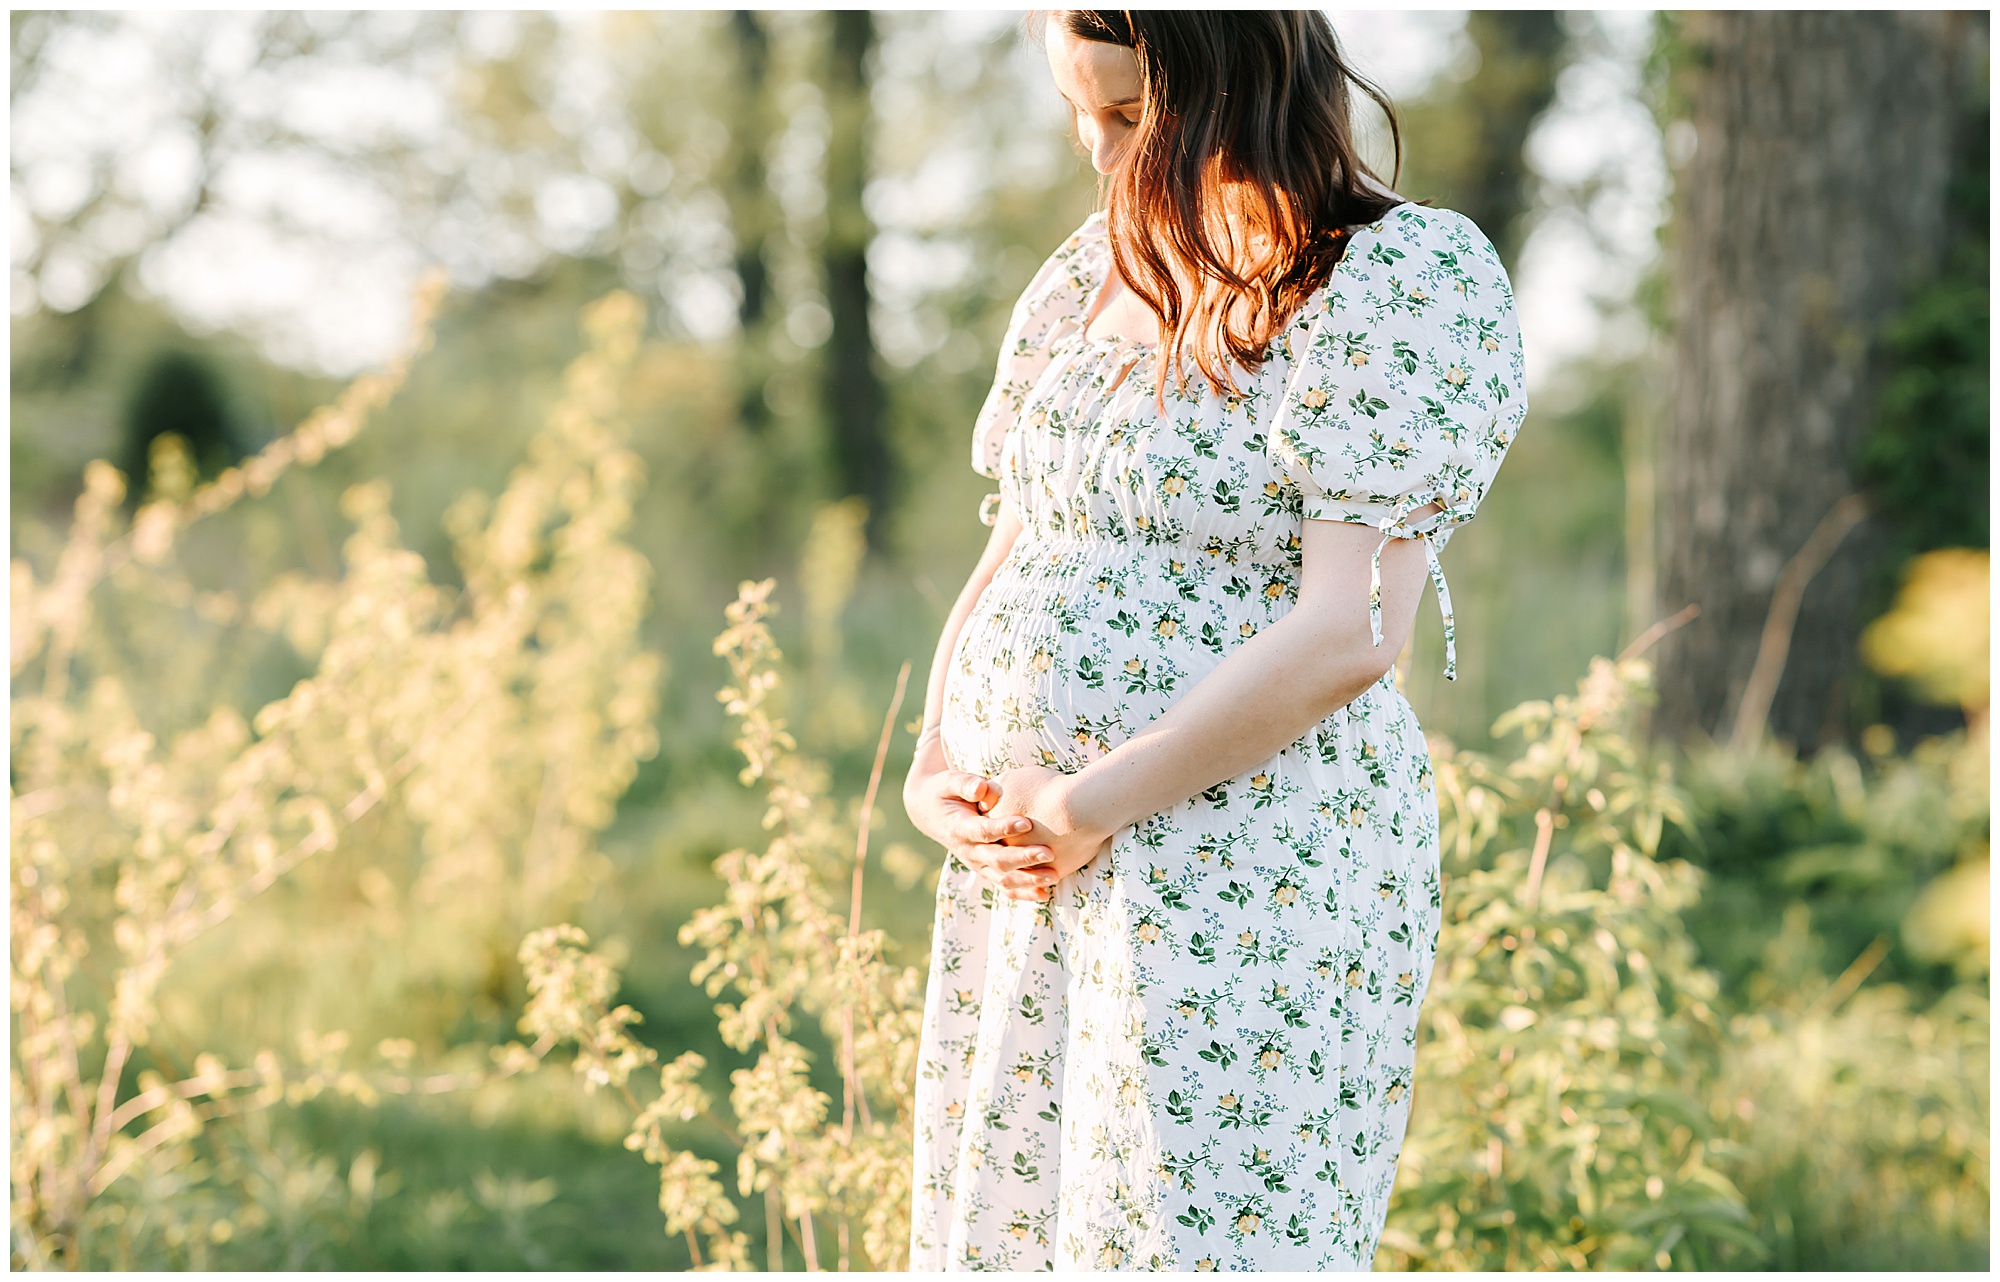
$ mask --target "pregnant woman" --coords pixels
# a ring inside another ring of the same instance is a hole
[[[1463,215],[1404,202],[1357,159],[1349,117],[1353,77],[1321,12],[1055,11],[1044,22],[1049,64],[1108,190],[1108,204],[1058,248],[1018,301],[973,439],[972,466],[1000,483],[991,541],[944,626],[905,802],[917,824],[951,850],[939,883],[918,1089],[911,1266],[918,1269],[1367,1269],[1377,1248],[1408,1115],[1417,1022],[1439,931],[1438,810],[1424,738],[1392,675],[1426,577],[1437,586],[1450,676],[1453,620],[1437,552],[1480,503],[1525,413],[1522,357],[1509,282],[1487,238]]]

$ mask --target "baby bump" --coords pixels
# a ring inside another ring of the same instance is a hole
[[[1237,618],[1242,604],[1217,592],[1202,592],[1185,553],[1137,551],[1120,543],[1033,544],[1003,564],[969,615],[956,644],[945,689],[944,743],[955,764],[970,770],[1039,764],[1072,773],[1115,747],[1159,716],[1263,622]]]
[[[1038,765],[1062,768],[1072,759],[1065,746],[1073,744],[1071,725],[1058,711],[1062,687],[1076,667],[1077,635],[1063,631],[1049,607],[989,589],[963,626],[954,650],[945,688],[942,733],[946,753],[955,767],[991,775],[1017,766]]]

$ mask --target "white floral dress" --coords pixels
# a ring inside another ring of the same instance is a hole
[[[913,1269],[1366,1269],[1373,1261],[1407,1120],[1417,1022],[1439,931],[1438,810],[1424,738],[1391,674],[1265,763],[1118,833],[1109,848],[1038,904],[1004,898],[955,860],[940,875],[918,1087],[911,1261]],[[1156,408],[1152,350],[1129,341],[1086,339],[1081,324],[1110,267],[1104,220],[1096,214],[1047,261],[1017,305],[973,444],[974,468],[998,481],[1025,528],[957,638],[946,688],[942,743],[955,767],[990,775],[1029,763],[1075,772],[1137,731],[1296,601],[1303,519],[1351,521],[1427,541],[1449,641],[1453,624],[1435,551],[1477,508],[1525,414],[1522,356],[1509,281],[1487,238],[1462,214],[1405,204],[1353,232],[1342,261],[1231,398],[1194,383]],[[1407,514],[1435,501],[1442,511],[1416,523]]]

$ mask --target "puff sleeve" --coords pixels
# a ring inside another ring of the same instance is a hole
[[[1005,440],[1030,394],[1050,365],[1053,347],[1069,330],[1077,327],[1096,278],[1087,255],[1088,248],[1103,236],[1103,214],[1095,213],[1042,264],[1015,305],[1001,345],[995,381],[976,418],[972,438],[971,465],[975,473],[998,480]]]
[[[1525,416],[1524,359],[1510,282],[1490,242],[1470,219],[1453,211],[1404,204],[1356,233],[1311,314],[1298,317],[1284,339],[1293,362],[1266,438],[1271,466],[1302,495],[1304,518],[1366,524],[1381,531],[1371,574],[1370,619],[1374,642],[1380,645],[1380,555],[1389,538],[1423,538],[1446,630],[1446,677],[1455,677],[1455,633],[1450,598],[1436,553],[1454,528],[1473,518]],[[1435,503],[1439,510],[1413,522],[1409,514]]]

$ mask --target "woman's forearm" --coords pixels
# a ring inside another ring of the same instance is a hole
[[[1351,581],[1332,583],[1237,649],[1152,723],[1063,784],[1061,804],[1074,831],[1106,836],[1268,760],[1378,681],[1393,663],[1410,633],[1423,570],[1423,550],[1407,543],[1390,548],[1384,558],[1384,640],[1372,645],[1365,600],[1365,569],[1358,596]]]

